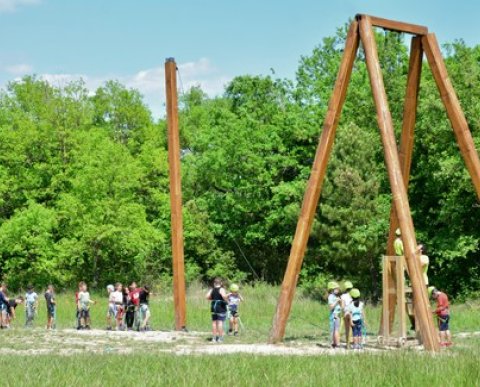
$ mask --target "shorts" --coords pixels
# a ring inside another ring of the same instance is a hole
[[[353,337],[361,337],[362,335],[362,331],[363,323],[361,319],[359,320],[353,321],[353,325],[352,329],[353,333]]]
[[[111,317],[115,318],[116,316],[116,308],[114,304],[109,304],[108,307],[107,314],[107,318]]]
[[[436,316],[438,317],[439,331],[442,332],[449,330],[449,324],[450,316],[448,315],[444,316]]]
[[[8,309],[6,304],[0,304],[0,312],[7,312],[8,314]]]
[[[231,318],[235,318],[239,317],[239,313],[236,305],[234,306],[230,306],[228,312],[229,310],[229,317]]]
[[[53,305],[49,306],[47,306],[47,315],[49,318],[53,318],[55,315],[55,306]]]
[[[83,309],[79,311],[79,318],[88,319],[90,318],[89,310],[87,309]]]
[[[146,304],[142,304],[141,306],[140,304],[139,315],[140,313],[140,318],[142,321],[147,318],[150,317],[150,313],[149,306]]]
[[[338,316],[334,316],[332,313],[329,318],[330,328],[330,332],[332,332],[339,331],[340,327],[340,319]]]
[[[115,317],[119,320],[121,320],[123,318],[124,312],[124,306],[122,305],[115,305],[115,308],[116,312]]]
[[[212,321],[225,321],[226,317],[226,313],[212,313]]]

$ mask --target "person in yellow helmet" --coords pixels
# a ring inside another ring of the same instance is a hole
[[[351,315],[351,324],[353,331],[353,341],[354,339],[353,349],[363,349],[362,338],[362,329],[366,322],[364,307],[364,303],[360,301],[360,292],[357,288],[353,288],[350,292],[351,298],[352,296],[352,301],[348,307],[349,311]]]
[[[403,256],[404,254],[404,249],[403,242],[401,236],[401,232],[400,228],[397,228],[395,232],[396,236],[396,238],[394,241],[394,250],[396,255],[399,256]]]
[[[341,298],[341,304],[343,315],[343,320],[345,329],[346,341],[346,345],[348,349],[350,346],[351,321],[351,315],[348,309],[348,307],[352,301],[352,296],[351,298],[350,291],[352,290],[353,286],[352,282],[347,280],[343,285],[344,291],[340,298]]]
[[[329,294],[328,297],[329,314],[330,332],[332,342],[331,344],[332,348],[337,348],[339,344],[340,340],[340,336],[339,332],[340,328],[341,301],[339,295],[340,291],[340,287],[336,281],[330,281],[327,286]]]
[[[228,300],[228,306],[229,326],[228,335],[232,335],[232,331],[234,336],[238,336],[239,330],[239,304],[244,301],[243,297],[239,294],[239,286],[236,284],[231,284],[229,288],[230,292],[227,296]]]

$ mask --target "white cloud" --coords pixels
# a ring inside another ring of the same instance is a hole
[[[40,0],[0,0],[0,13],[5,12],[13,12],[17,10],[20,6],[34,5],[38,4],[42,1]]]
[[[144,100],[149,107],[152,113],[155,118],[163,117],[165,114],[164,102],[165,104],[165,90],[164,65],[139,71],[134,74],[118,76],[112,75],[97,77],[91,77],[85,74],[42,74],[41,78],[58,87],[62,87],[73,81],[81,79],[85,82],[86,87],[93,93],[96,89],[108,80],[116,79],[127,87],[136,89],[144,96]],[[192,87],[197,86],[201,87],[203,91],[212,97],[216,96],[222,93],[226,84],[232,79],[225,75],[206,58],[202,58],[196,61],[177,64],[179,71],[178,83],[179,93],[186,92]]]
[[[32,72],[33,71],[33,67],[29,64],[21,63],[22,64],[18,64],[7,66],[6,65],[5,70],[9,73],[13,75],[18,76],[24,75]]]

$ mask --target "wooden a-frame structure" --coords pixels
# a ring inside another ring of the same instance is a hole
[[[283,339],[292,303],[312,224],[316,211],[328,162],[357,51],[361,40],[365,54],[366,63],[376,108],[377,118],[383,144],[385,160],[393,198],[391,213],[387,255],[393,255],[393,245],[395,229],[400,226],[404,247],[404,252],[412,287],[415,316],[419,330],[425,349],[431,351],[439,351],[439,344],[432,314],[429,309],[429,301],[418,257],[417,246],[407,193],[412,154],[415,122],[423,53],[425,53],[439,91],[463,158],[471,177],[478,197],[480,200],[480,161],[466,120],[448,75],[435,34],[429,33],[427,27],[383,19],[367,15],[357,15],[350,26],[340,67],[329,105],[305,194],[273,322],[270,338],[270,342],[277,343]],[[374,36],[373,27],[380,27],[387,30],[412,34],[409,68],[404,106],[402,132],[398,150],[391,115],[388,104]],[[389,304],[389,322],[384,322],[383,329],[390,329],[395,310],[395,294]],[[395,282],[394,276],[388,280]]]

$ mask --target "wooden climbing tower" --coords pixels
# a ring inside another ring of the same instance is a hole
[[[303,202],[273,322],[270,338],[270,342],[275,343],[283,339],[312,224],[316,211],[329,158],[360,41],[362,42],[377,114],[377,118],[384,150],[385,162],[389,178],[393,200],[391,214],[387,256],[393,256],[394,231],[400,227],[404,246],[405,263],[408,270],[411,283],[416,322],[425,348],[430,351],[439,351],[439,345],[435,326],[430,312],[427,292],[417,255],[417,246],[407,193],[413,145],[413,139],[423,54],[425,53],[457,140],[462,155],[480,200],[480,161],[466,120],[448,75],[435,34],[429,33],[427,27],[389,20],[367,15],[357,15],[350,26],[340,67],[329,105]],[[410,60],[404,108],[401,140],[398,148],[396,141],[378,56],[373,27],[378,27],[391,31],[412,34]],[[384,318],[388,317],[389,327],[395,313],[396,294],[388,295],[390,301]],[[388,280],[396,287],[395,276],[391,275]]]

